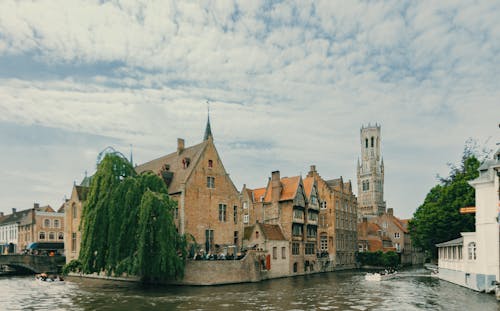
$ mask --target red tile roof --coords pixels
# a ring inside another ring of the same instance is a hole
[[[300,176],[296,176],[294,177],[287,177],[281,178],[282,187],[283,187],[280,198],[280,201],[291,200],[295,198],[300,181]]]
[[[252,191],[253,197],[253,201],[255,202],[259,202],[261,201],[261,197],[263,198],[265,196],[266,192],[266,188],[257,188],[259,189],[255,189]]]

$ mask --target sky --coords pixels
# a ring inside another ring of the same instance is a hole
[[[32,208],[34,202],[58,208],[70,194],[74,183],[95,172],[97,155],[109,145],[129,156],[132,148],[134,162],[140,164],[176,150],[177,138],[185,138],[187,147],[201,142],[206,124],[208,100],[214,141],[227,171],[238,189],[264,187],[273,170],[280,170],[282,176],[306,175],[313,164],[324,179],[342,178],[351,181],[357,193],[356,165],[360,152],[360,127],[380,123],[382,131],[381,144],[385,167],[385,201],[398,217],[409,218],[437,182],[436,174],[447,176],[448,164],[459,162],[466,139],[474,138],[482,148],[495,149],[500,141],[500,36],[499,1],[227,1],[15,1],[3,0],[0,4],[0,190],[0,212]]]

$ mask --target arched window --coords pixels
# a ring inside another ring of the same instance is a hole
[[[213,160],[208,160],[208,167],[211,168],[213,167]]]
[[[54,240],[55,238],[55,233],[53,232],[49,232],[49,240]]]
[[[470,242],[468,245],[468,259],[471,260],[476,260],[476,243],[474,242]]]
[[[41,231],[43,232],[39,232],[39,239],[41,240],[45,240],[45,232]]]
[[[368,138],[366,138],[365,141],[365,147],[368,148]]]
[[[64,233],[63,232],[59,232],[58,235],[58,240],[64,240]]]
[[[44,227],[50,227],[50,219],[44,219]]]
[[[54,221],[54,226],[55,228],[59,228],[59,221],[60,220],[56,219]]]
[[[374,138],[372,135],[371,140],[371,146],[373,149],[374,145]]]
[[[75,203],[73,203],[72,206],[72,215],[73,219],[76,219],[77,217],[77,208]]]

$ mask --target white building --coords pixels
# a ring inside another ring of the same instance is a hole
[[[495,154],[493,159],[485,161],[479,168],[480,176],[468,183],[475,188],[476,210],[476,232],[461,232],[462,237],[454,240],[438,244],[439,266],[439,278],[479,291],[491,291],[494,287],[496,281],[500,281],[500,241],[499,237],[500,209],[499,187],[500,165],[500,148]]]
[[[18,249],[18,227],[23,215],[21,212],[16,212],[16,209],[12,208],[12,214],[4,216],[2,212],[0,219],[0,254],[15,253]]]

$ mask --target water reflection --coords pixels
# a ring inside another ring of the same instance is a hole
[[[5,310],[27,309],[32,310],[234,310],[242,311],[247,310],[472,310],[499,310],[498,304],[492,295],[477,293],[461,287],[429,277],[403,277],[381,282],[365,282],[362,272],[338,272],[300,277],[279,279],[258,283],[205,287],[143,287],[136,284],[108,282],[86,279],[76,279],[63,285],[41,284],[36,282],[30,277],[8,277],[0,278],[0,309]],[[401,273],[406,274],[424,273],[421,269]]]

